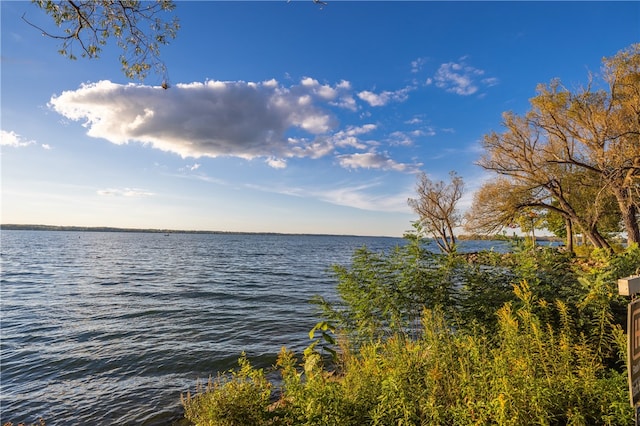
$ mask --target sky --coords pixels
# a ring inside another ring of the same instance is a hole
[[[432,181],[447,180],[451,170],[463,177],[466,189],[458,207],[463,213],[472,203],[474,192],[492,176],[475,164],[482,154],[481,141],[485,133],[500,131],[503,112],[526,113],[538,84],[557,78],[571,90],[587,84],[590,73],[598,77],[603,59],[640,41],[640,2],[470,2],[330,1],[323,8],[309,0],[247,2],[175,2],[181,27],[175,40],[161,50],[170,89],[162,90],[163,76],[151,74],[143,81],[126,79],[120,68],[117,46],[107,45],[99,59],[72,61],[58,54],[59,41],[44,37],[20,17],[45,26],[47,17],[30,2],[0,1],[1,25],[1,198],[0,223],[224,231],[402,236],[417,218],[406,199],[414,197],[418,174],[424,172]]]

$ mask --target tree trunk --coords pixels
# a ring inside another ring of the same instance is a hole
[[[640,227],[637,218],[637,210],[635,206],[631,205],[627,211],[623,213],[622,217],[628,237],[628,243],[631,244],[633,243],[640,244]]]
[[[600,248],[612,252],[612,249],[609,243],[599,232],[594,225],[588,232],[586,232],[587,236],[592,243],[596,248]]]
[[[638,222],[638,211],[636,206],[633,201],[630,189],[627,187],[621,187],[613,185],[613,193],[618,203],[619,208],[624,226],[627,234],[629,244],[634,243],[640,244],[640,226]]]
[[[582,232],[596,248],[604,249],[610,252],[613,250],[610,245],[606,240],[599,232],[595,224],[588,223],[579,216],[573,208],[562,195],[561,193],[555,190],[552,186],[550,189],[552,193],[555,192],[555,198],[559,203],[567,218],[579,226]]]
[[[573,229],[573,225],[571,220],[567,218],[565,218],[566,236],[566,247],[568,252],[570,253],[574,253],[574,248],[573,241],[574,243]]]

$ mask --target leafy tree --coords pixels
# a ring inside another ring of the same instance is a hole
[[[575,195],[578,187],[572,177],[573,171],[569,165],[548,161],[549,135],[527,115],[523,117],[510,113],[504,113],[503,126],[507,129],[502,133],[491,132],[483,138],[483,146],[486,152],[478,163],[483,167],[503,176],[504,191],[509,191],[508,187],[512,185],[521,200],[515,206],[517,211],[528,208],[538,208],[556,211],[579,226],[595,247],[609,249],[610,245],[601,234],[597,226],[597,220],[587,211],[576,205],[576,200],[580,198]]]
[[[599,182],[599,192],[614,195],[630,242],[640,243],[640,227],[638,217],[640,200],[640,43],[633,45],[610,58],[603,59],[603,79],[607,89],[595,89],[592,80],[585,88],[572,92],[563,87],[558,80],[538,87],[538,94],[531,102],[533,107],[528,116],[531,123],[545,134],[547,140],[543,147],[547,164],[570,165],[596,175]]]
[[[59,53],[71,59],[78,58],[74,48],[78,47],[80,56],[92,59],[99,57],[109,38],[114,37],[122,52],[120,59],[123,71],[128,78],[144,79],[153,68],[158,74],[166,75],[166,67],[160,59],[160,46],[168,44],[175,37],[179,27],[178,19],[174,17],[166,20],[162,18],[163,14],[174,10],[175,4],[170,0],[158,0],[153,2],[134,0],[68,0],[64,1],[34,0],[33,3],[51,17],[57,29],[46,30],[33,24],[22,15],[26,22],[42,31],[43,35],[62,41]]]
[[[474,215],[486,220],[492,212],[502,211],[496,220],[483,223],[495,226],[515,217],[518,211],[535,208],[559,214],[564,220],[567,228],[577,226],[595,247],[610,250],[610,246],[602,232],[618,231],[617,223],[621,218],[631,243],[640,240],[638,217],[640,199],[640,44],[636,44],[612,57],[604,60],[604,80],[609,90],[594,90],[591,83],[585,88],[572,93],[555,80],[548,85],[538,85],[538,95],[531,100],[532,109],[522,116],[507,112],[503,116],[504,132],[486,134],[482,142],[486,152],[479,162],[481,166],[500,175],[500,181],[487,183],[487,189],[475,200],[488,202],[488,206],[474,207]],[[488,200],[488,194],[498,195],[496,199]]]
[[[504,177],[499,177],[485,183],[474,195],[472,207],[465,215],[465,229],[470,232],[476,232],[482,234],[495,234],[504,228],[513,226],[522,206],[530,205],[533,195],[528,187],[514,185],[516,183]]]
[[[425,232],[431,235],[444,253],[451,253],[455,251],[456,238],[453,229],[461,224],[461,217],[456,209],[457,203],[462,196],[464,185],[462,178],[453,171],[450,174],[450,182],[446,184],[442,181],[435,182],[428,178],[424,172],[420,174],[416,190],[418,195],[417,199],[409,198],[408,203],[419,216],[419,221]]]

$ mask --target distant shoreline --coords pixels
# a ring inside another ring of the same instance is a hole
[[[134,233],[182,234],[207,234],[236,235],[273,235],[296,236],[333,236],[350,237],[373,238],[402,238],[402,237],[363,235],[337,234],[290,233],[274,232],[254,232],[232,231],[191,230],[164,229],[146,228],[127,228],[96,226],[98,227],[78,226],[52,225],[30,224],[0,224],[0,231],[10,230],[27,231],[62,231],[85,232],[111,232]]]
[[[206,230],[188,230],[166,229],[144,228],[128,228],[97,226],[98,227],[53,225],[31,224],[0,224],[0,231],[8,230],[31,231],[61,231],[84,232],[107,232],[140,233],[177,234],[193,234],[246,235],[272,235],[295,236],[334,236],[347,237],[370,238],[393,238],[402,239],[402,237],[398,237],[379,235],[331,234],[297,233],[269,232],[218,231]],[[485,240],[498,241],[511,239],[501,235],[486,236],[476,235],[460,235],[456,237],[459,241],[470,240]],[[560,238],[551,236],[537,236],[536,241],[550,241],[557,242],[562,241]]]

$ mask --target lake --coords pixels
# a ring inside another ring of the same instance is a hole
[[[1,231],[0,342],[0,394],[1,422],[36,422],[40,416],[49,424],[134,425],[170,425],[181,416],[180,394],[195,389],[196,382],[234,367],[242,350],[257,367],[271,367],[282,346],[299,352],[309,344],[308,332],[319,319],[309,301],[315,294],[334,299],[336,282],[330,270],[332,264],[348,264],[354,250],[365,245],[375,251],[387,251],[405,241],[399,238],[260,234],[179,234],[110,232],[23,231]],[[485,249],[507,250],[507,243],[462,241],[461,252]]]

